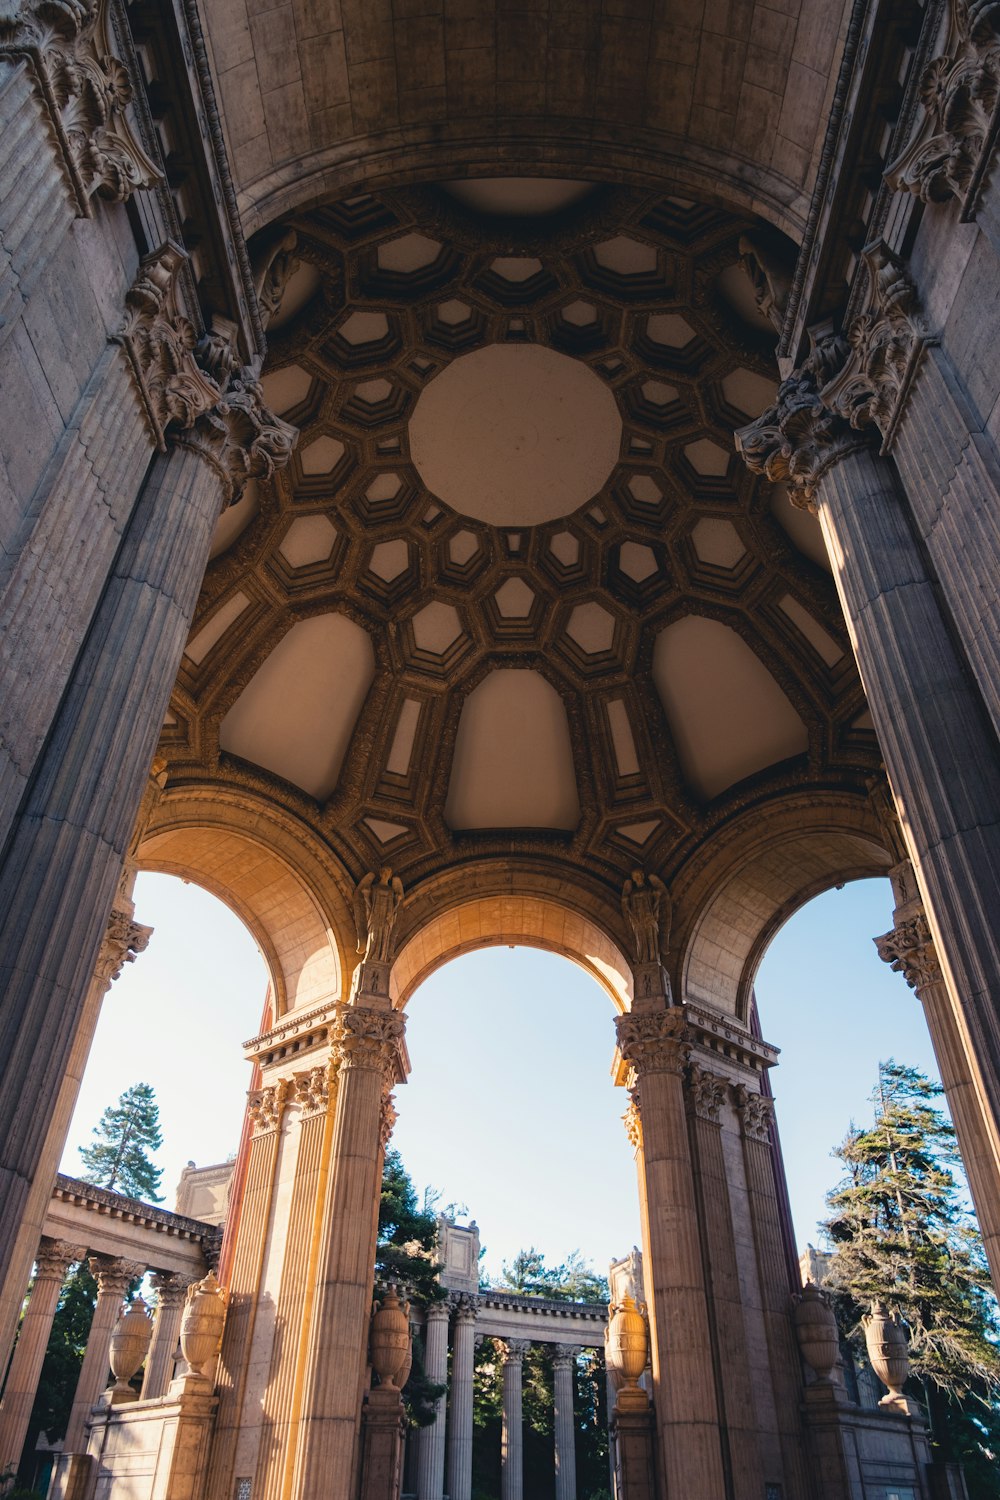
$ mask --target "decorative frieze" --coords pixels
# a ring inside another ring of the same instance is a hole
[[[111,0],[8,0],[0,6],[0,58],[25,59],[81,216],[92,217],[91,199],[95,194],[120,203],[138,189],[151,187],[163,180],[157,166],[144,151],[126,116],[134,91],[125,65],[113,55],[114,43],[110,25]]]
[[[728,1089],[728,1084],[725,1078],[693,1062],[690,1067],[687,1080],[686,1100],[689,1113],[697,1117],[715,1124],[719,1124],[722,1107],[726,1100]]]
[[[632,1067],[641,1080],[643,1074],[661,1072],[682,1074],[689,1058],[692,1045],[685,1017],[681,1010],[672,1008],[648,1013],[629,1012],[616,1018],[617,1040],[622,1056]]]
[[[126,315],[116,338],[126,352],[160,452],[166,450],[168,437],[201,455],[219,474],[227,504],[236,502],[250,479],[266,480],[289,461],[298,431],[266,409],[256,374],[249,366],[237,368],[232,328],[216,329],[200,339],[194,326],[181,310],[177,275],[188,256],[181,247],[169,241],[142,261],[137,278],[126,297]]]
[[[960,202],[964,219],[970,217],[996,140],[1000,99],[1000,7],[995,0],[950,0],[948,41],[944,52],[927,66],[920,84],[920,100],[925,113],[913,139],[885,173],[892,188],[912,193],[923,202],[945,202],[952,196]]]
[[[773,1100],[741,1084],[733,1086],[733,1093],[744,1139],[770,1145],[770,1128],[774,1112]]]
[[[898,922],[889,932],[874,939],[879,956],[896,972],[902,973],[908,985],[919,993],[923,985],[943,980],[943,976],[926,915],[921,907]]]

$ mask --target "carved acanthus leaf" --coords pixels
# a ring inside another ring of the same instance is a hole
[[[193,426],[180,433],[175,441],[197,452],[216,469],[222,482],[227,504],[236,503],[250,479],[267,480],[288,463],[297,437],[297,430],[269,411],[264,402],[262,389],[249,367],[245,367],[232,377],[227,388],[213,407],[201,415]]]
[[[330,1095],[330,1068],[323,1064],[295,1074],[293,1079],[296,1098],[301,1108],[304,1116],[325,1113]]]
[[[122,202],[138,189],[153,186],[162,180],[158,167],[142,148],[129,123],[126,112],[134,91],[125,65],[113,55],[109,0],[4,0],[0,5],[0,55],[26,59],[82,216],[92,216],[91,198],[95,193],[113,201]]]
[[[719,1123],[721,1110],[727,1096],[727,1080],[721,1076],[703,1068],[697,1064],[691,1064],[688,1076],[687,1100],[689,1110],[696,1116],[714,1123]]]
[[[134,922],[134,910],[129,902],[127,907],[117,906],[113,907],[99,953],[94,975],[106,989],[118,977],[125,963],[134,962],[136,956],[146,949],[153,931],[152,927]]]
[[[62,1283],[71,1264],[82,1261],[86,1255],[87,1247],[43,1237],[35,1256],[35,1281],[46,1279]]]
[[[383,1011],[361,1006],[344,1006],[339,1013],[334,1044],[336,1056],[341,1068],[363,1068],[381,1072],[387,1090],[392,1088],[400,1076],[400,1049],[405,1027],[405,1018],[399,1011]]]
[[[255,1136],[278,1129],[290,1090],[290,1084],[288,1080],[280,1080],[275,1084],[248,1092],[248,1111],[250,1115]]]
[[[926,915],[921,908],[897,924],[891,931],[874,939],[879,956],[895,971],[903,974],[909,986],[919,992],[923,985],[941,980],[943,976]]]
[[[632,1011],[616,1018],[618,1045],[624,1059],[631,1064],[640,1081],[646,1073],[666,1072],[681,1074],[687,1062],[692,1045],[687,1024],[680,1009],[666,1009],[643,1014]]]
[[[770,1127],[774,1111],[773,1101],[741,1084],[736,1084],[733,1091],[744,1138],[764,1144],[770,1144]]]
[[[954,195],[962,205],[963,218],[971,215],[996,136],[1000,103],[1000,4],[995,0],[951,0],[949,36],[945,52],[929,64],[921,81],[922,118],[915,136],[884,174],[893,189],[910,192],[925,202],[943,202]]]

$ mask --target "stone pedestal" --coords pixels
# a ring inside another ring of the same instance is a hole
[[[52,1470],[47,1500],[94,1500],[96,1476],[94,1459],[89,1454],[64,1452],[58,1455]]]
[[[612,1417],[610,1427],[616,1500],[660,1500],[656,1482],[656,1468],[654,1448],[654,1425],[652,1408],[616,1411]]]
[[[362,1412],[361,1470],[359,1500],[398,1500],[401,1492],[404,1448],[405,1415],[399,1390],[380,1386],[369,1393]]]
[[[4,1388],[0,1419],[0,1473],[17,1468],[24,1443],[48,1341],[62,1286],[69,1266],[84,1257],[86,1248],[44,1238],[37,1253],[35,1278],[28,1304],[23,1317],[17,1343]]]
[[[173,1382],[167,1396],[157,1401],[141,1401],[125,1406],[108,1406],[94,1415],[86,1457],[92,1489],[82,1494],[59,1492],[59,1500],[114,1500],[123,1493],[148,1496],[153,1500],[204,1500],[208,1449],[216,1400],[209,1380],[190,1376]]]
[[[925,1429],[918,1417],[881,1409],[872,1412],[854,1405],[838,1381],[824,1380],[807,1386],[802,1409],[811,1457],[812,1491],[817,1500],[867,1500],[875,1487],[893,1484],[912,1491],[920,1500],[932,1500],[928,1482],[930,1456]]]
[[[453,1343],[447,1445],[447,1485],[449,1500],[471,1500],[472,1478],[475,1329],[478,1298],[464,1295],[458,1299],[453,1326]]]

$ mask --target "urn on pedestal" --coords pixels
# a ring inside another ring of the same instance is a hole
[[[412,1357],[409,1322],[409,1302],[400,1302],[395,1286],[389,1286],[383,1295],[381,1302],[374,1302],[370,1334],[370,1351],[372,1367],[382,1386],[400,1389],[408,1376]]]
[[[193,1376],[202,1380],[207,1378],[207,1370],[219,1352],[226,1312],[225,1293],[211,1270],[208,1275],[189,1289],[180,1331],[181,1350]]]
[[[803,1356],[821,1383],[836,1380],[836,1372],[839,1359],[839,1334],[833,1310],[820,1288],[810,1280],[805,1286],[795,1305],[793,1317],[797,1339]]]
[[[117,1323],[111,1336],[109,1362],[115,1381],[109,1394],[112,1405],[139,1399],[130,1382],[143,1363],[149,1347],[153,1325],[142,1297],[136,1297],[130,1304]]]
[[[645,1315],[627,1293],[619,1304],[612,1305],[606,1332],[606,1363],[616,1395],[615,1410],[644,1409],[648,1406],[648,1394],[637,1384],[647,1365],[649,1354],[649,1338]]]
[[[870,1363],[879,1380],[888,1387],[888,1395],[882,1399],[881,1405],[899,1404],[906,1401],[902,1389],[909,1375],[908,1341],[905,1327],[896,1313],[891,1313],[881,1300],[872,1301],[871,1313],[862,1319]]]

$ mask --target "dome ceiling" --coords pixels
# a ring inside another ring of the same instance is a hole
[[[663,868],[734,810],[805,785],[858,786],[878,754],[815,522],[745,472],[733,452],[732,430],[760,412],[774,393],[773,338],[757,314],[736,247],[745,222],[684,200],[603,190],[574,195],[569,184],[555,210],[509,219],[434,189],[353,198],[293,220],[301,259],[273,327],[264,387],[271,406],[302,429],[291,469],[223,517],[163,739],[173,780],[235,782],[305,813],[354,873],[385,857],[410,881],[466,853],[565,854],[615,878],[639,857]]]

